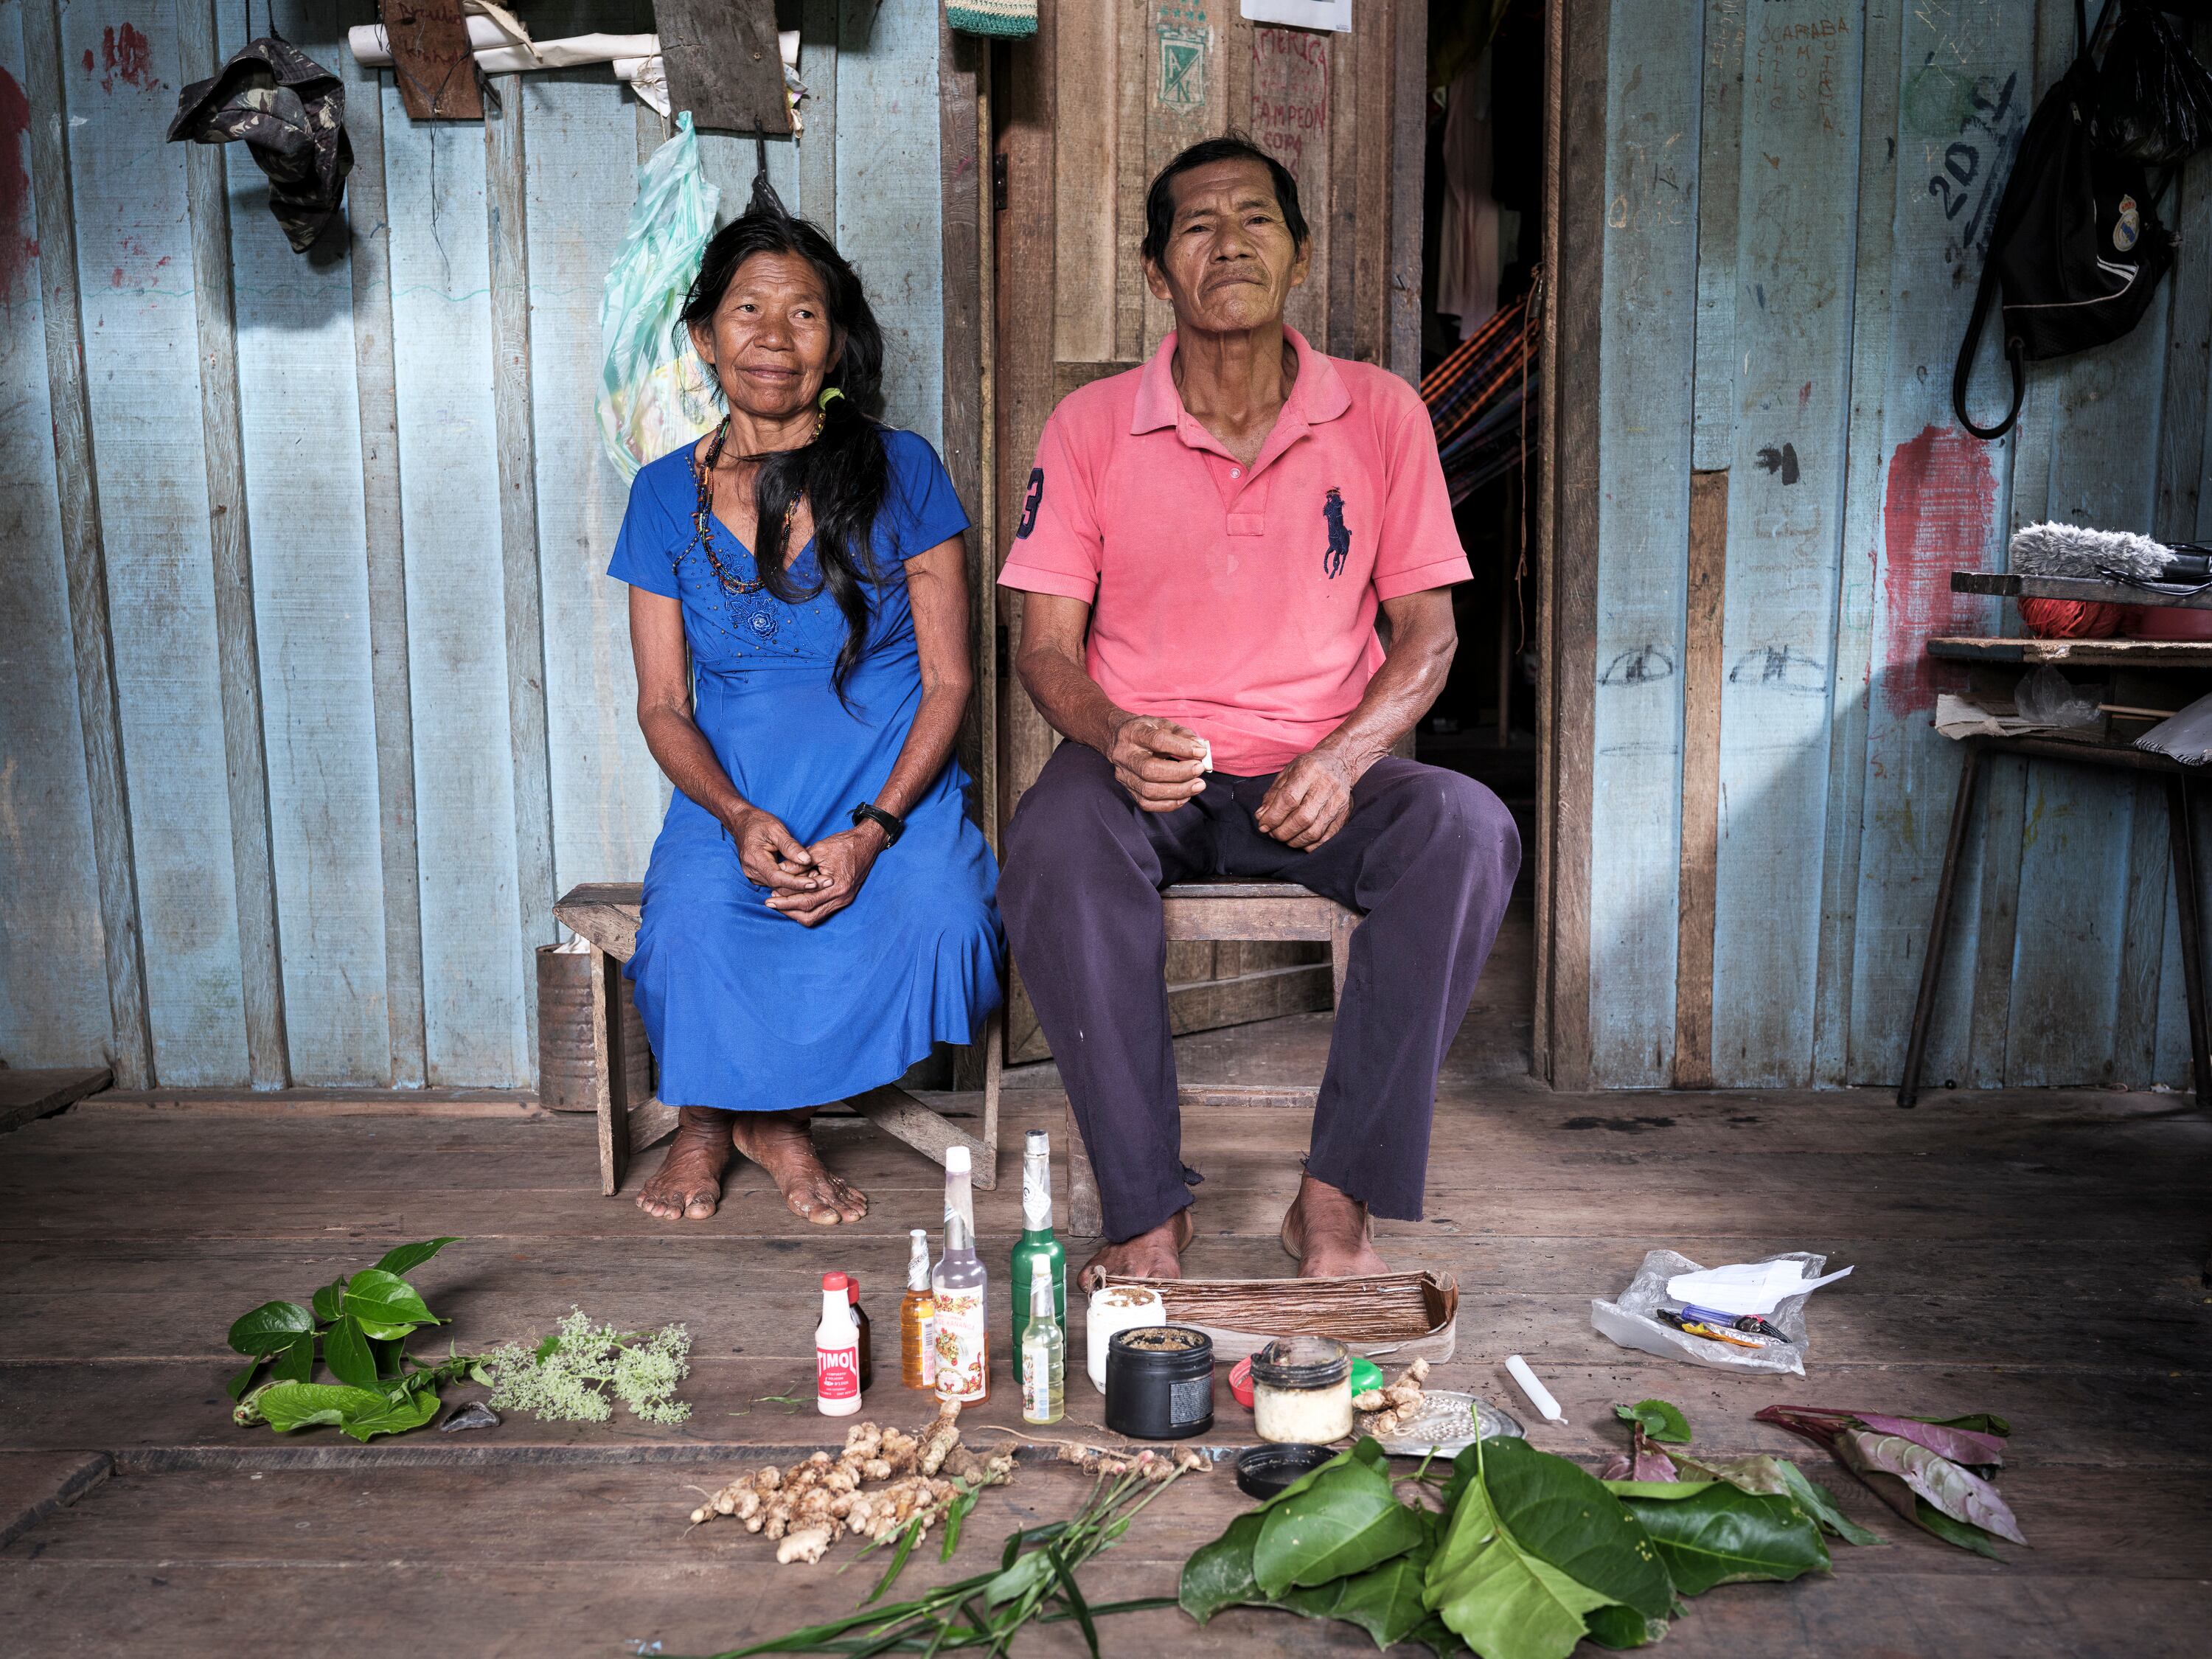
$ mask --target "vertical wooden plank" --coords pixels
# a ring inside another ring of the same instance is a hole
[[[1607,1086],[1662,1086],[1673,1077],[1679,878],[1682,864],[1684,632],[1690,516],[1701,13],[1698,0],[1667,0],[1616,11],[1609,40],[1603,218],[1603,314],[1596,475],[1596,580],[1593,796],[1604,815],[1592,835],[1589,933],[1593,1081]]]
[[[798,210],[821,228],[830,228],[836,225],[836,133],[839,16],[838,0],[805,0],[803,15],[800,74],[811,94],[803,111],[804,130],[796,143],[799,180]]]
[[[406,607],[405,555],[400,484],[389,226],[386,209],[383,91],[377,73],[362,71],[348,51],[338,55],[347,95],[346,120],[356,163],[348,182],[351,311],[362,479],[366,621],[369,642],[375,798],[390,1079],[397,1086],[420,1087],[426,1080],[422,936]]]
[[[1143,72],[1145,100],[1140,124],[1146,174],[1149,179],[1187,146],[1221,131],[1226,124],[1225,28],[1235,9],[1224,0],[1150,0]],[[1145,295],[1144,354],[1147,355],[1173,326],[1169,307],[1148,293]],[[1062,270],[1060,281],[1069,281],[1072,274]]]
[[[1712,1087],[1713,962],[1719,798],[1719,755],[1729,482],[1723,472],[1692,471],[1690,488],[1686,618],[1681,678],[1682,720],[1679,902],[1680,919],[1675,973],[1675,1020],[1672,1081],[1677,1088],[1705,1089]]]
[[[1745,0],[1708,0],[1704,10],[1704,57],[1700,128],[1698,149],[1698,224],[1696,281],[1697,344],[1694,398],[1693,467],[1708,471],[1727,469],[1732,459],[1735,416],[1735,307],[1745,64]]]
[[[69,586],[70,547],[63,528],[55,449],[63,432],[49,381],[45,264],[69,258],[70,239],[41,240],[41,204],[67,198],[67,179],[33,179],[43,127],[54,117],[52,15],[43,18],[45,90],[26,62],[23,0],[0,0],[0,168],[9,169],[14,216],[0,222],[0,404],[12,413],[0,426],[0,545],[9,549],[9,579],[0,587],[0,1048],[18,1067],[87,1064],[109,1054],[113,1035],[102,951],[100,869],[87,769],[88,738],[76,683]],[[82,368],[73,355],[55,367],[80,411],[75,424],[82,435]],[[112,708],[112,690],[103,701],[85,698],[85,708]]]
[[[248,1080],[239,931],[204,430],[189,415],[200,403],[192,250],[183,148],[163,142],[181,75],[173,0],[156,0],[126,26],[76,6],[63,13],[61,35],[93,452],[97,455],[110,626],[137,871],[155,1075],[165,1085],[236,1085]]]
[[[228,172],[228,243],[213,252],[228,259],[236,342],[237,426],[244,496],[217,525],[241,517],[253,544],[252,615],[267,734],[268,854],[282,941],[283,1032],[291,1079],[308,1085],[386,1083],[392,1076],[390,1023],[384,987],[384,908],[375,770],[362,763],[375,750],[362,466],[349,264],[337,237],[338,258],[298,256],[266,210],[267,181],[242,150],[193,149]],[[333,0],[291,0],[276,14],[280,32],[319,63],[348,58]],[[244,14],[217,8],[210,57],[219,62],[246,44]]]
[[[1723,816],[1717,886],[1713,1049],[1716,1081],[1734,1085],[1803,1084],[1811,1075],[1835,605],[1844,492],[1851,314],[1848,283],[1856,227],[1863,8],[1827,0],[1770,0],[1747,27],[1738,251],[1736,416],[1730,487],[1721,776]]]
[[[1133,362],[1146,354],[1147,292],[1139,252],[1145,233],[1145,203],[1152,176],[1146,144],[1141,142],[1151,95],[1146,72],[1151,0],[1110,0],[1115,22],[1114,91],[1118,135],[1113,171],[1115,224],[1115,358]]]
[[[1394,71],[1389,124],[1389,149],[1386,161],[1390,185],[1388,288],[1383,349],[1380,359],[1398,375],[1417,385],[1420,375],[1421,281],[1426,117],[1427,13],[1421,7],[1394,9]],[[1516,143],[1526,143],[1526,135],[1516,135]]]
[[[1301,208],[1310,231],[1308,280],[1288,297],[1285,319],[1323,351],[1328,349],[1332,210],[1332,134],[1328,118],[1337,64],[1334,52],[1338,37],[1314,31],[1244,25],[1231,45],[1231,62],[1242,59],[1240,97],[1232,90],[1231,109],[1245,111],[1242,124],[1254,140],[1285,165],[1297,183]]]
[[[605,458],[594,411],[601,358],[599,305],[606,273],[626,228],[636,180],[625,143],[635,119],[601,79],[580,73],[522,76],[519,96],[526,120],[528,392],[545,677],[544,718],[552,830],[551,889],[557,893],[581,882],[635,880],[643,872],[659,824],[659,772],[636,726],[635,671],[628,643],[626,590],[604,576],[627,500],[623,483]],[[535,919],[524,916],[526,939]]]
[[[2130,884],[2169,884],[2164,868],[2130,869],[2130,853],[2163,848],[2164,837],[2132,823],[2136,796],[2124,781],[2098,771],[2036,763],[2029,766],[2026,834],[2023,838],[2006,1083],[2022,1085],[2117,1081],[2122,984],[2131,980],[2123,936],[2131,915],[2150,908],[2148,895],[2130,903]],[[2038,417],[2051,422],[2048,516],[2063,522],[2148,530],[2155,521],[2158,445],[2143,441],[2158,426],[2164,383],[2166,307],[2154,307],[2130,335],[2109,346],[2038,367]],[[2036,52],[2040,75],[2056,76],[2074,54],[2073,7],[2045,0],[2038,7]],[[2145,809],[2163,813],[2162,793],[2146,794]]]
[[[1850,1078],[1850,1012],[1866,768],[1865,750],[1884,459],[1881,422],[1893,314],[1900,7],[1892,0],[1874,0],[1865,7],[1858,161],[1859,175],[1840,561],[1831,674],[1832,734],[1827,778],[1814,1015],[1813,1082],[1838,1087]]]
[[[1541,418],[1543,489],[1539,526],[1546,661],[1539,745],[1545,757],[1538,887],[1547,910],[1540,919],[1540,1068],[1554,1086],[1572,1091],[1592,1081],[1594,913],[1592,902],[1598,628],[1598,531],[1605,506],[1601,471],[1585,459],[1599,453],[1608,195],[1608,8],[1602,0],[1554,0],[1547,16],[1546,264],[1553,287],[1546,307]]]
[[[1098,362],[1115,357],[1117,322],[1115,295],[1122,263],[1139,257],[1118,232],[1115,194],[1099,188],[1099,180],[1112,176],[1121,133],[1119,100],[1100,94],[1100,88],[1115,85],[1121,21],[1110,5],[1064,8],[1060,15],[1054,64],[1056,111],[1053,220],[1057,278],[1052,295],[1053,356],[1066,362]]]
[[[471,129],[405,120],[395,90],[385,87],[383,106],[396,399],[406,579],[425,990],[426,1079],[434,1085],[521,1086],[533,1070],[526,1036],[518,899],[514,775],[504,641],[501,494],[495,405],[485,139]]]
[[[1354,7],[1354,32],[1332,40],[1330,57],[1328,195],[1307,209],[1310,218],[1326,221],[1326,234],[1316,252],[1316,268],[1311,280],[1322,289],[1326,299],[1327,350],[1333,356],[1351,358],[1356,350],[1358,315],[1355,275],[1359,179],[1358,159],[1364,132],[1360,106],[1363,82],[1358,73],[1359,27],[1373,23]]]
[[[486,110],[484,133],[493,356],[493,394],[501,554],[503,641],[514,808],[519,953],[514,966],[531,1078],[535,1078],[537,1012],[532,953],[537,945],[556,943],[554,871],[535,429],[532,410],[526,100],[520,76],[498,77],[496,108]]]
[[[885,417],[943,447],[942,335],[943,302],[937,7],[876,7],[872,0],[845,0],[842,17],[837,85],[837,240],[862,276],[885,338]]]
[[[1357,147],[1353,173],[1356,193],[1352,212],[1354,249],[1352,300],[1355,324],[1351,356],[1363,362],[1380,362],[1387,355],[1389,335],[1392,164],[1389,113],[1391,88],[1397,76],[1394,43],[1408,8],[1356,8],[1352,40],[1358,81],[1358,103],[1363,142]]]
[[[1958,430],[1949,408],[1950,371],[1969,312],[1998,197],[2034,97],[2033,17],[2023,8],[1980,3],[1904,8],[1898,62],[1898,134],[1890,348],[1881,421],[1882,477],[1847,1077],[1853,1083],[1893,1082],[1901,1066],[1960,764],[1955,747],[1933,732],[1930,719],[1939,679],[1922,649],[1930,634],[1994,631],[1998,607],[1949,592],[1948,572],[1958,568],[1994,568],[2002,556],[2007,447],[1982,445]],[[1973,1024],[1967,995],[1978,970],[1979,838],[1960,893],[1925,1070],[1929,1087],[1967,1075]],[[2002,767],[1992,776],[1989,805],[1997,805],[2008,787]],[[1994,390],[2001,368],[1980,382]]]

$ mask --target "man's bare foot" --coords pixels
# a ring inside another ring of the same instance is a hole
[[[789,1113],[732,1113],[731,1139],[738,1152],[764,1169],[775,1181],[792,1212],[817,1224],[830,1225],[861,1219],[868,1210],[865,1195],[825,1169],[816,1152],[807,1122],[808,1110]]]
[[[1303,1176],[1299,1192],[1284,1218],[1279,1237],[1285,1251],[1300,1261],[1300,1278],[1341,1277],[1384,1273],[1389,1269],[1372,1246],[1365,1206],[1309,1174]]]
[[[706,1219],[716,1212],[722,1188],[722,1178],[732,1152],[728,1113],[712,1108],[687,1106],[679,1109],[679,1127],[659,1166],[635,1199],[640,1209],[661,1219]]]
[[[1123,1242],[1108,1243],[1091,1257],[1078,1275],[1077,1284],[1086,1292],[1097,1289],[1108,1275],[1175,1279],[1180,1278],[1180,1254],[1190,1243],[1195,1227],[1188,1205],[1160,1225]]]

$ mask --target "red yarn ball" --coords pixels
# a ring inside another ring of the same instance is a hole
[[[2057,639],[2101,639],[2115,635],[2128,608],[2112,604],[2025,597],[2018,605],[2021,618],[2030,632],[2038,637]]]

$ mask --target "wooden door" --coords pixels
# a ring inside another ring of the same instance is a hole
[[[996,524],[1018,522],[1020,494],[1044,419],[1059,399],[1085,383],[1140,365],[1172,324],[1168,309],[1146,291],[1139,256],[1146,191],[1152,176],[1187,144],[1237,129],[1269,149],[1293,172],[1313,236],[1311,277],[1291,301],[1287,317],[1316,347],[1338,356],[1385,363],[1410,380],[1418,378],[1425,23],[1423,8],[1355,0],[1355,30],[1344,35],[1254,25],[1240,16],[1233,0],[1044,0],[1035,39],[1002,48],[994,73],[996,252]],[[1179,1033],[1330,1006],[1327,953],[1309,945],[1179,942],[1168,947],[1171,1018]],[[999,806],[1004,822],[1058,741],[1010,672],[1000,673]],[[1048,1049],[1017,976],[1006,1024],[1009,1061],[1042,1059]],[[1019,644],[1019,608],[1000,595],[1000,665],[1009,666]]]

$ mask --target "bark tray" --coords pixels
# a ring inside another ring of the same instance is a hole
[[[1142,1286],[1160,1295],[1169,1322],[1195,1327],[1212,1338],[1217,1361],[1231,1361],[1255,1352],[1276,1337],[1297,1334],[1334,1337],[1355,1352],[1399,1364],[1420,1357],[1439,1364],[1450,1358],[1455,1347],[1456,1280],[1449,1273],[1424,1272],[1340,1278],[1296,1279],[1158,1279],[1109,1275],[1107,1286]]]

